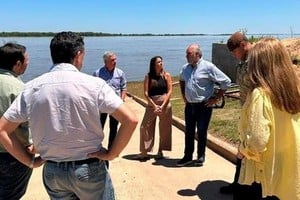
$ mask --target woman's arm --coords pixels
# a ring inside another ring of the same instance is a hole
[[[170,73],[166,72],[164,76],[166,80],[167,84],[167,92],[166,97],[163,102],[161,106],[162,110],[166,105],[168,105],[172,92],[172,79]]]
[[[271,132],[272,121],[271,103],[268,97],[261,91],[255,89],[250,95],[242,110],[242,113],[239,124],[239,127],[241,142],[239,150],[246,158],[255,160],[256,161],[260,161],[261,153],[267,150],[267,144],[268,144]]]
[[[144,95],[148,102],[148,105],[150,105],[155,109],[157,106],[154,102],[150,97],[148,93],[149,89],[149,78],[148,73],[145,77],[144,82]]]

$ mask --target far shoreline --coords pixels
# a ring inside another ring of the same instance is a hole
[[[203,33],[165,33],[161,34],[147,33],[113,33],[93,32],[76,32],[78,33],[82,36],[91,37],[110,37],[123,36],[127,37],[134,36],[134,37],[139,36],[229,36],[232,34],[230,33],[224,33],[220,34],[212,33],[207,34]],[[13,32],[0,32],[0,37],[52,37],[58,32],[20,32],[17,31]],[[246,33],[247,35],[251,35],[256,37],[269,36],[271,35],[276,36],[283,35],[288,36],[292,38],[295,37],[300,36],[300,33],[250,33]]]

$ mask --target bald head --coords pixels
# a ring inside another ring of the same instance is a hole
[[[198,53],[200,55],[200,59],[202,56],[202,52],[200,46],[197,44],[191,44],[187,47],[187,51],[194,52],[194,53]]]
[[[248,41],[248,38],[241,32],[235,32],[235,33],[231,35],[232,36],[228,39],[227,43],[227,47],[231,52],[235,49],[239,47],[241,42],[244,41]]]

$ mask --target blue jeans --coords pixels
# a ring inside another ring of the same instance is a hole
[[[212,107],[207,107],[202,103],[186,103],[185,110],[185,129],[186,127],[185,134],[185,151],[184,149],[185,158],[189,159],[193,159],[194,145],[194,141],[196,129],[197,127],[198,142],[197,149],[197,153],[198,159],[202,157],[205,158],[205,150],[207,139],[207,132],[212,113]]]
[[[48,194],[52,200],[60,199],[61,200],[75,200],[79,199],[86,200],[114,200],[115,198],[114,189],[109,175],[105,165],[105,161],[98,161],[86,164],[77,164],[74,162],[62,162],[58,163],[46,162],[43,169],[43,181]]]
[[[32,173],[32,169],[26,166],[21,163],[8,153],[0,153],[0,200],[14,200],[19,199],[25,194],[27,187],[28,183]]]

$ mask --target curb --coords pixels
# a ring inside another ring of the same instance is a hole
[[[230,162],[234,164],[236,164],[237,160],[236,158],[237,150],[236,148],[228,143],[221,140],[214,136],[209,133],[208,132],[207,139],[207,147]],[[172,116],[172,125],[173,125],[179,129],[184,132],[185,130],[184,120],[181,119],[175,116]],[[147,107],[147,103],[145,100],[138,97],[127,92],[127,95],[132,98],[138,103],[145,107],[146,105]],[[197,138],[195,135],[195,139],[197,140]]]

